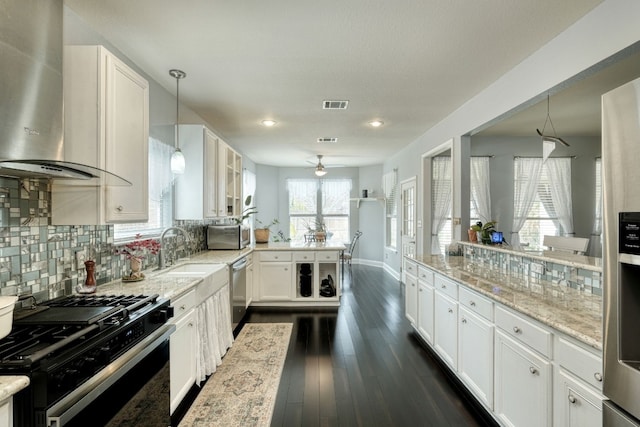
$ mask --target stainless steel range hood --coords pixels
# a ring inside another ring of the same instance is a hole
[[[126,179],[95,167],[64,161],[63,132],[63,79],[62,75],[63,53],[63,5],[62,0],[0,0],[0,11],[2,22],[0,29],[0,176],[23,178],[27,177],[40,178],[93,180],[106,185],[132,185]]]

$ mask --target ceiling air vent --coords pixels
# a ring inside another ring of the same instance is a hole
[[[338,139],[337,137],[324,137],[320,138],[317,138],[317,143],[337,143]]]
[[[348,104],[349,100],[326,100],[324,101],[323,102],[323,109],[342,110],[347,109]]]

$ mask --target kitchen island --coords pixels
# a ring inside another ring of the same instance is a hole
[[[403,265],[405,288],[405,314],[417,334],[458,380],[501,425],[581,425],[600,426],[602,417],[602,325],[601,268],[597,259],[553,252],[531,253],[464,243],[462,256],[424,255],[404,258]]]

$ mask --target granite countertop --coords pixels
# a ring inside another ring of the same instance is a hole
[[[433,269],[500,303],[539,321],[596,349],[602,350],[602,297],[565,286],[531,278],[514,277],[494,270],[488,270],[470,262],[463,257],[423,256],[414,258],[417,262]]]
[[[0,402],[12,396],[29,385],[30,381],[28,376],[0,376]]]

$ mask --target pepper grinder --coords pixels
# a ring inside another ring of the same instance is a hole
[[[76,290],[78,293],[85,294],[96,293],[95,266],[95,261],[91,260],[84,261],[86,272],[86,277],[84,285],[78,283]]]

